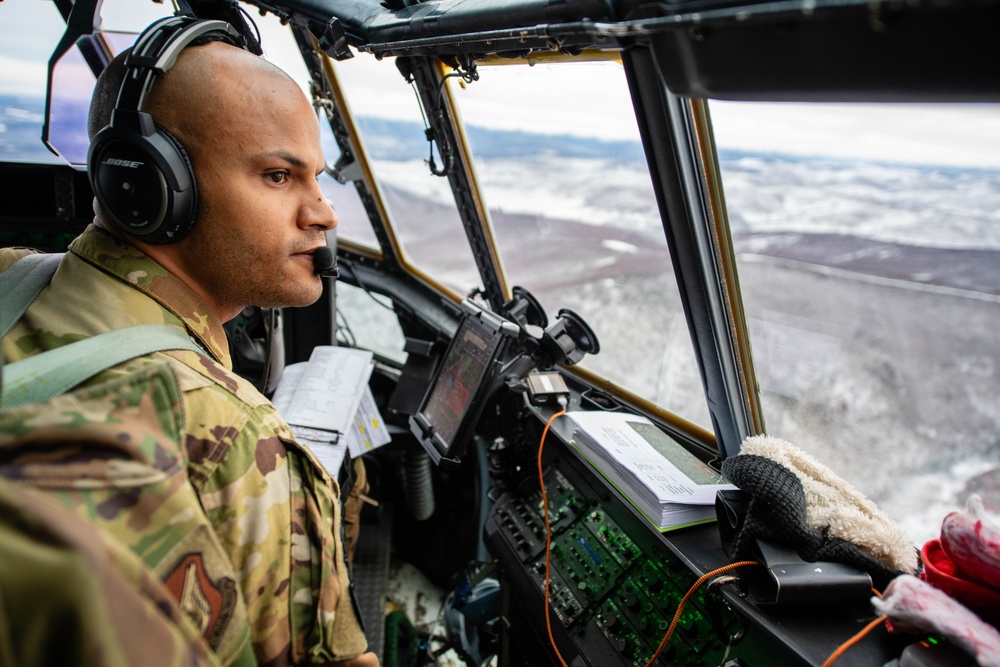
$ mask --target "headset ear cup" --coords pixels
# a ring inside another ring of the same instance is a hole
[[[189,156],[179,141],[160,127],[152,128],[148,137],[130,130],[107,127],[94,137],[88,158],[88,173],[93,189],[110,224],[132,238],[154,244],[169,244],[180,240],[191,230],[197,213],[197,189]]]
[[[190,158],[182,143],[167,130],[158,126],[157,133],[165,138],[173,148],[177,159],[169,161],[171,165],[175,165],[175,169],[183,169],[186,173],[186,181],[190,183],[190,187],[183,193],[174,193],[171,209],[168,213],[172,218],[174,231],[170,238],[156,243],[170,243],[178,241],[189,233],[193,227],[197,216],[199,195],[193,166]]]

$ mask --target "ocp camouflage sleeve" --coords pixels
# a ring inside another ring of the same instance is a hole
[[[186,478],[186,462],[181,451],[181,406],[174,377],[165,365],[147,364],[146,369],[39,403],[0,411],[0,607],[9,608],[0,629],[0,663],[7,665],[92,664],[120,665],[159,664],[176,666],[229,664],[250,647],[247,622],[227,559],[198,508],[198,501]],[[197,577],[209,577],[230,587],[229,613],[215,600],[204,598]],[[189,562],[196,568],[177,568]]]
[[[188,450],[192,453],[191,474],[207,514],[240,576],[252,626],[252,637],[260,664],[322,664],[357,656],[366,650],[366,641],[350,601],[347,568],[339,538],[339,501],[336,484],[310,454],[295,443],[286,425],[267,401],[256,406],[239,427],[240,417],[231,413],[223,423],[208,424],[195,436],[189,436]],[[195,401],[201,400],[197,393],[191,394]]]
[[[176,603],[161,583],[129,549],[105,541],[80,517],[28,490],[0,479],[0,664],[27,667],[59,666],[120,667],[155,664],[167,667],[218,667],[219,661],[190,624],[186,624]]]

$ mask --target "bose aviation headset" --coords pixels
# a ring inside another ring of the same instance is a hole
[[[174,16],[157,21],[143,32],[125,61],[125,75],[109,125],[95,135],[88,152],[88,177],[96,196],[107,215],[109,224],[133,238],[152,244],[169,244],[180,240],[191,230],[197,214],[198,194],[194,174],[186,151],[177,139],[156,124],[144,109],[155,80],[173,67],[180,52],[195,40],[209,32],[219,33],[222,40],[248,50],[245,38],[228,22],[217,20],[203,20],[185,16]]]

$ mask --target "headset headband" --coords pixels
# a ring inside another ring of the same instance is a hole
[[[123,127],[149,136],[153,130],[152,120],[144,110],[148,96],[156,79],[173,67],[180,52],[192,42],[208,32],[221,32],[230,38],[234,44],[242,47],[244,40],[232,25],[223,21],[207,21],[184,16],[163,18],[147,28],[139,38],[124,63],[126,72],[110,122],[110,127]],[[131,114],[138,114],[140,119],[135,119]]]

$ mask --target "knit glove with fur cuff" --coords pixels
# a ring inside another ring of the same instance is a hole
[[[825,466],[787,442],[768,436],[754,436],[744,440],[740,455],[724,460],[723,472],[731,482],[752,496],[743,528],[735,537],[733,547],[735,557],[754,557],[754,537],[795,549],[804,560],[836,562],[852,565],[869,573],[880,589],[901,573],[914,574],[917,569],[917,552],[897,527],[869,500]]]

